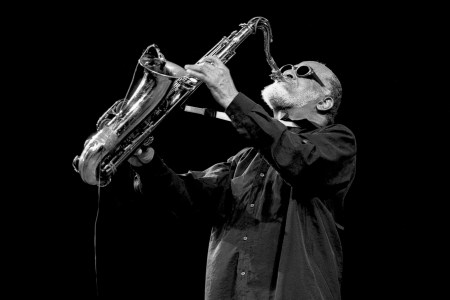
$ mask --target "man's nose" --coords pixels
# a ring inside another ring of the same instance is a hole
[[[292,69],[288,70],[286,70],[283,74],[283,76],[290,79],[294,79],[296,78],[295,71]]]

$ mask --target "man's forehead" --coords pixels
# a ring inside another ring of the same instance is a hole
[[[321,68],[325,67],[326,68],[324,65],[318,62],[312,61],[303,61],[295,65],[296,67],[299,66],[305,66],[303,65],[309,66],[313,68]]]

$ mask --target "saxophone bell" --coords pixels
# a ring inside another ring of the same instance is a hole
[[[132,155],[142,143],[148,141],[151,133],[156,125],[164,115],[163,113],[170,107],[171,103],[167,100],[169,94],[174,94],[176,80],[186,75],[186,71],[179,66],[166,60],[157,45],[153,44],[145,49],[139,59],[125,98],[113,104],[111,108],[107,110],[97,122],[97,132],[90,136],[85,142],[83,151],[80,156],[76,156],[72,163],[75,171],[79,173],[83,181],[89,184],[104,186],[108,184],[120,164]]]

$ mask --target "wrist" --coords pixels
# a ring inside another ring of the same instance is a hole
[[[228,108],[228,107],[233,101],[239,93],[238,91],[232,91],[227,97],[223,99],[222,100],[220,103],[225,110]]]

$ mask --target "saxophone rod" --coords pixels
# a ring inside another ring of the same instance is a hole
[[[189,106],[187,105],[184,107],[184,111],[187,112],[194,113],[202,115],[209,117],[215,118],[231,122],[230,118],[228,117],[226,113],[218,111],[208,108],[201,108],[193,106]],[[284,124],[285,126],[290,127],[299,127],[294,122],[282,120],[277,120],[280,122]]]

